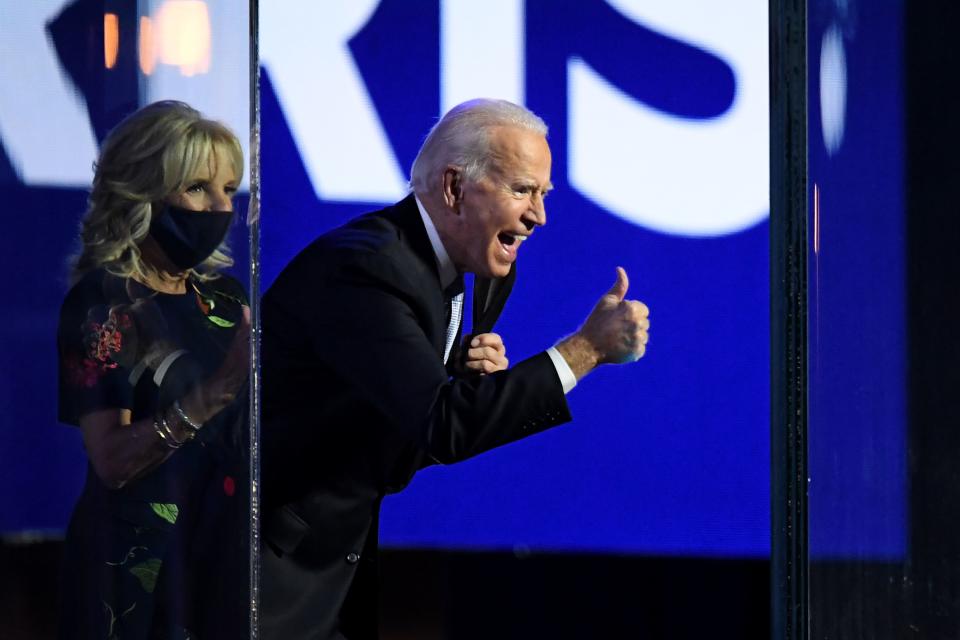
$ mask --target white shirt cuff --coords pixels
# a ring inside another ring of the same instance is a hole
[[[549,347],[546,351],[553,363],[559,378],[561,382],[564,394],[568,393],[576,386],[577,382],[575,375],[563,357],[555,347]]]

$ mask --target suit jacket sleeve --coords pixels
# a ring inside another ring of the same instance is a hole
[[[450,379],[434,342],[426,328],[436,321],[423,294],[424,283],[411,281],[410,275],[382,256],[370,254],[354,258],[325,283],[311,307],[316,311],[309,320],[312,345],[318,358],[384,416],[388,427],[421,446],[429,456],[439,463],[454,462],[571,420],[560,381],[549,357],[544,352],[493,375]]]

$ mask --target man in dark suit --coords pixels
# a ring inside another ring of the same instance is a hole
[[[378,514],[383,495],[402,489],[417,470],[431,464],[455,462],[570,420],[564,394],[600,363],[633,361],[644,354],[649,324],[645,305],[625,299],[628,277],[618,267],[616,284],[598,303],[580,329],[543,353],[509,367],[501,337],[490,332],[513,285],[518,248],[546,222],[543,200],[550,188],[551,159],[544,122],[524,108],[504,101],[476,100],[455,107],[432,129],[412,167],[412,193],[398,204],[358,218],[318,238],[287,266],[263,298],[262,418],[264,514],[263,534],[262,633],[266,639],[376,638],[376,569]],[[459,344],[463,273],[474,273],[473,336]]]

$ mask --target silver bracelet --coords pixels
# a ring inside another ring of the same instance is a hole
[[[169,413],[167,413],[162,415],[161,422],[168,436],[178,444],[178,447],[183,445],[192,440],[195,436],[195,432],[191,430],[186,430],[186,435],[184,439],[178,440],[174,434],[168,421]]]
[[[188,432],[187,436],[182,440],[177,439],[170,426],[165,415],[161,411],[160,416],[160,425],[166,437],[168,444],[172,448],[179,448],[194,438],[194,432]]]
[[[184,443],[183,441],[177,440],[167,422],[166,417],[161,414],[160,421],[162,429],[167,437],[168,445],[175,449],[180,448]]]
[[[178,440],[174,435],[170,425],[173,421],[173,419],[170,415],[170,408],[168,408],[167,412],[161,413],[161,418],[162,424],[168,436],[178,443],[180,446],[194,439],[196,432],[190,429],[185,430],[186,435],[183,440]]]
[[[174,401],[172,406],[178,417],[192,429],[197,432],[204,424],[198,424],[191,420],[182,408],[179,399]]]
[[[154,430],[165,444],[172,449],[177,449],[182,445],[174,439],[171,432],[169,438],[165,431],[169,432],[169,428],[164,429],[165,421],[160,412],[158,412],[153,421],[153,426]]]

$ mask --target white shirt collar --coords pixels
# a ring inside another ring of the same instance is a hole
[[[457,271],[448,254],[440,238],[437,230],[433,222],[419,198],[415,194],[415,200],[422,220],[433,250],[440,278],[442,288],[448,287],[457,278]]]

